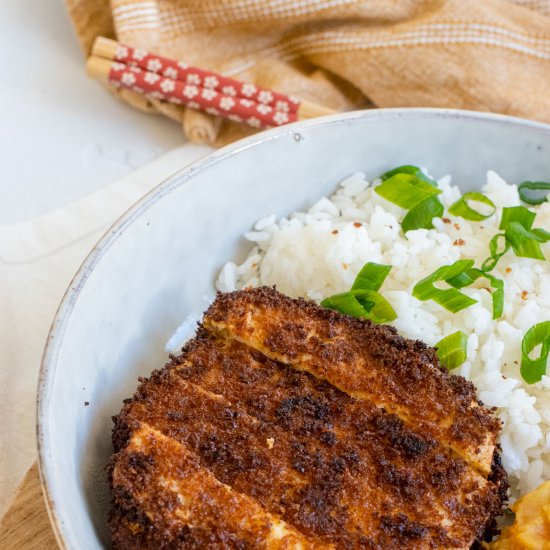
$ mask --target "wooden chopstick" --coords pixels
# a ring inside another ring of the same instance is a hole
[[[102,37],[97,37],[94,43],[91,56],[88,60],[87,71],[90,76],[107,82],[115,87],[123,87],[159,100],[180,104],[257,127],[276,126],[304,119],[331,114],[336,111],[323,106],[237,80],[211,71],[190,66],[183,62],[173,60]]]

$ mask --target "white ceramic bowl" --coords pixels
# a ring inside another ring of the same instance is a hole
[[[52,522],[61,548],[90,550],[110,545],[105,521],[109,498],[104,470],[111,453],[111,416],[120,411],[122,399],[133,394],[139,377],[166,363],[164,344],[188,312],[204,310],[203,295],[212,293],[216,273],[227,259],[242,259],[249,246],[240,237],[259,218],[269,214],[282,215],[304,207],[335,188],[338,181],[353,171],[365,171],[370,178],[400,164],[427,166],[435,177],[450,173],[465,191],[477,188],[485,179],[486,170],[494,168],[510,182],[550,178],[550,126],[508,117],[461,111],[414,109],[357,112],[300,123],[265,132],[218,151],[168,179],[142,199],[115,224],[92,251],[69,287],[54,321],[44,355],[39,385],[38,426],[40,470]]]

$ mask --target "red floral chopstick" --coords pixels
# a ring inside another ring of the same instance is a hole
[[[251,100],[261,104],[269,105],[278,110],[289,112],[296,110],[300,100],[271,90],[260,88],[252,84],[243,82],[200,68],[192,67],[181,61],[175,61],[138,48],[133,48],[122,44],[117,46],[114,55],[114,60],[157,74],[161,76],[193,85],[217,91],[221,94],[232,97],[239,97]]]
[[[263,88],[215,73],[211,71],[189,66],[183,62],[165,58],[139,48],[133,48],[99,36],[95,42],[87,65],[88,71],[94,77],[105,79],[114,87],[122,87],[158,100],[179,104],[238,122],[242,122],[256,128],[278,126],[301,119],[333,113],[331,109],[271,90]]]
[[[210,114],[227,118],[236,122],[245,122],[253,127],[278,126],[298,119],[296,107],[292,111],[288,102],[284,102],[289,111],[275,109],[270,105],[257,102],[247,98],[242,98],[224,94],[208,87],[203,87],[166,77],[154,72],[145,71],[138,67],[129,66],[118,62],[113,62],[108,75],[109,83],[115,87],[122,86],[138,93],[147,95],[152,98],[166,101],[205,111]]]

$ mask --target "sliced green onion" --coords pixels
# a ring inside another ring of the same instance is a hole
[[[492,237],[489,244],[490,256],[483,262],[481,266],[481,270],[485,272],[489,272],[495,268],[499,260],[510,248],[510,244],[506,238],[505,233],[501,233]],[[502,240],[502,249],[500,246],[499,239]]]
[[[479,276],[474,272],[478,270],[472,268],[454,277],[447,279],[446,282],[451,286],[457,289],[460,289],[471,285]]]
[[[550,183],[546,182],[538,182],[524,181],[518,187],[519,196],[521,200],[526,203],[532,205],[537,205],[548,201],[548,196],[550,193]],[[533,193],[528,191],[539,191],[539,193]]]
[[[528,384],[532,384],[541,380],[546,373],[548,358],[550,350],[550,321],[544,321],[533,326],[528,330],[524,336],[522,343],[522,358],[520,371],[523,378]],[[530,354],[538,345],[541,345],[540,356],[532,360]]]
[[[385,323],[393,320],[398,316],[388,301],[377,292],[380,288],[391,270],[392,266],[368,262],[363,267],[358,274],[350,291],[330,296],[321,302],[321,306],[355,317],[370,319],[376,323]]]
[[[441,339],[435,346],[437,349],[437,355],[442,365],[449,370],[453,370],[461,365],[466,361],[467,355],[467,335],[460,330]]]
[[[406,214],[401,224],[402,228],[405,233],[410,230],[420,229],[422,228],[429,229],[433,228],[433,218],[443,216],[444,208],[441,202],[436,196],[432,196],[417,205]]]
[[[479,272],[479,276],[482,276],[488,279],[493,289],[492,295],[493,315],[493,319],[497,319],[501,317],[503,312],[504,300],[504,281],[493,276],[488,273],[484,272],[480,270],[475,270]]]
[[[464,309],[474,304],[478,301],[471,298],[461,292],[456,288],[452,287],[448,289],[440,289],[435,286],[435,282],[452,280],[458,276],[469,270],[473,267],[474,260],[459,260],[450,265],[441,267],[429,276],[417,283],[413,289],[413,296],[422,301],[432,300],[451,312],[455,313]]]
[[[367,262],[363,267],[358,274],[350,290],[371,290],[375,291],[379,290],[392,268],[392,266],[379,264],[371,262]]]
[[[452,278],[446,280],[447,283],[457,289],[472,285],[478,278],[483,277],[489,280],[490,284],[493,289],[492,295],[493,311],[493,319],[497,319],[502,316],[504,301],[504,281],[493,276],[477,268],[472,268]]]
[[[381,176],[382,183],[374,190],[387,200],[409,211],[405,216],[401,224],[404,232],[424,228],[428,229],[433,228],[433,217],[442,217],[444,209],[442,203],[436,196],[442,192],[437,187],[437,183],[426,175],[418,168],[414,166],[406,165],[391,170]]]
[[[526,228],[518,222],[509,222],[506,231],[506,237],[517,256],[541,260],[545,260],[545,257],[540,248],[540,237],[535,233]],[[543,242],[548,239],[544,239]]]
[[[366,307],[360,303],[354,295],[350,291],[328,297],[321,302],[321,306],[338,311],[354,317],[363,317],[368,314],[374,305],[374,303],[372,303],[371,307]]]
[[[495,213],[496,207],[492,200],[481,193],[477,192],[469,192],[465,194],[448,209],[449,213],[453,215],[459,216],[467,220],[476,221],[481,221],[487,219]],[[469,202],[476,202],[488,206],[490,210],[488,213],[479,212],[470,206]]]
[[[420,168],[412,165],[404,165],[388,171],[379,177],[384,181],[388,179],[397,174],[409,174],[413,175],[431,185],[437,187],[437,182],[422,172]]]
[[[504,229],[506,238],[512,247],[517,256],[531,258],[545,261],[545,257],[541,250],[539,243],[550,241],[550,233],[540,228],[531,229],[537,214],[520,205],[516,207],[504,207],[501,220],[500,229]]]
[[[518,222],[527,229],[531,229],[531,228],[536,217],[536,214],[523,206],[516,206],[514,207],[503,207],[501,221],[499,229],[505,230],[511,222]]]
[[[530,231],[534,234],[534,238],[540,242],[547,242],[550,238],[550,232],[547,231],[541,228],[535,228]]]
[[[348,292],[334,295],[327,298],[321,302],[321,306],[355,317],[369,319],[378,324],[390,322],[394,320],[397,316],[394,310],[387,300],[381,296],[378,292],[371,290],[351,290]]]
[[[376,193],[391,202],[405,209],[411,209],[425,200],[433,196],[442,193],[439,189],[413,175],[404,173],[398,173],[382,182],[380,185],[375,188]]]

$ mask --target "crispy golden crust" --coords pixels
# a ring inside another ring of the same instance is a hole
[[[230,402],[240,404],[246,413],[262,421],[282,428],[287,436],[302,446],[304,441],[314,442],[317,458],[325,451],[329,457],[354,457],[355,463],[349,473],[354,492],[353,502],[347,501],[348,510],[362,510],[345,524],[348,531],[360,530],[374,539],[379,539],[380,516],[376,505],[391,507],[394,516],[402,514],[425,531],[424,540],[434,539],[438,544],[466,546],[483,534],[485,523],[500,510],[501,498],[493,483],[489,482],[433,439],[420,434],[405,426],[397,416],[387,413],[370,403],[355,399],[307,373],[293,370],[236,341],[220,341],[204,331],[186,347],[184,354],[172,361],[178,375],[207,390],[222,395]],[[477,494],[477,499],[469,501],[464,495]],[[302,461],[306,464],[313,459],[306,454]],[[279,444],[273,437],[271,445]]]
[[[267,289],[218,296],[198,334],[170,364],[143,380],[133,398],[127,400],[115,423],[113,441],[117,452],[112,461],[113,509],[110,523],[115,548],[281,548],[281,540],[267,537],[268,528],[287,535],[288,548],[467,548],[482,537],[501,509],[506,490],[506,477],[494,452],[491,473],[487,479],[439,439],[440,431],[414,428],[367,396],[343,392],[312,368],[302,371],[305,351],[301,342],[319,338],[323,327],[316,306],[307,305],[307,316],[301,319],[289,304],[301,304]],[[257,349],[256,332],[246,334],[252,345],[241,344],[242,319],[255,319],[254,331],[262,329],[257,321],[259,313],[263,323],[269,323],[272,339],[279,339],[286,358],[301,359],[299,369],[271,360]],[[329,326],[336,341],[346,336],[337,321],[348,318],[329,312]],[[340,358],[340,371],[353,368],[358,363],[353,354],[367,351],[354,349]],[[367,342],[375,338],[368,331],[385,332],[369,325],[351,323],[351,328],[361,327]],[[408,352],[432,359],[425,346],[409,344]],[[327,361],[317,345],[311,344],[311,356]],[[315,338],[296,337],[298,323]],[[281,322],[283,305],[294,327],[288,336],[288,320]],[[209,498],[193,500],[192,495],[204,489]],[[449,381],[450,390],[460,387],[460,383]],[[473,396],[463,389],[470,406]],[[444,380],[455,378],[438,371]],[[237,518],[246,518],[244,528]],[[322,334],[326,344],[331,335]],[[391,343],[394,332],[388,328]],[[210,508],[202,502],[215,503]]]
[[[116,504],[110,520],[114,546],[118,548],[156,549],[168,546],[172,548],[225,548],[229,549],[260,548],[279,550],[290,548],[313,548],[312,543],[290,526],[266,512],[253,500],[236,492],[216,479],[185,446],[146,425],[140,425],[133,432],[128,444],[113,459],[114,466],[111,475]]]
[[[220,295],[206,313],[203,321],[205,328],[228,338],[233,338],[258,350],[267,356],[326,380],[339,389],[359,399],[365,399],[397,415],[408,425],[442,442],[487,476],[490,472],[500,424],[497,418],[477,402],[473,385],[461,377],[452,375],[440,367],[435,351],[421,342],[401,338],[393,328],[346,316],[318,306],[312,302],[291,299],[269,288],[264,287]]]

